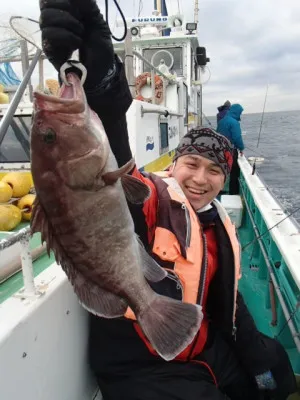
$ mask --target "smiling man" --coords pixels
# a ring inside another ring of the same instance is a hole
[[[228,139],[212,130],[201,127],[191,131],[183,137],[176,151],[172,168],[166,173],[143,175],[135,167],[131,173],[151,187],[151,196],[143,205],[128,204],[135,226],[135,231],[152,257],[167,271],[167,275],[162,281],[150,284],[157,293],[185,302],[201,305],[203,312],[203,319],[199,330],[191,344],[173,360],[167,362],[156,353],[143,333],[132,312],[128,309],[122,318],[106,319],[90,315],[89,361],[100,387],[104,400],[250,400],[264,398],[265,389],[278,400],[284,400],[294,389],[294,378],[287,355],[278,342],[263,335],[258,331],[238,290],[238,280],[240,276],[240,251],[234,228],[225,210],[215,198],[223,187],[232,165],[232,150]],[[102,120],[112,149],[120,167],[132,159],[128,137],[126,113],[132,101],[122,62],[114,55],[110,31],[94,0],[40,0],[43,49],[48,58],[57,69],[68,59],[74,50],[80,48],[81,62],[87,67],[87,79],[84,86],[89,104]],[[167,335],[163,318],[159,327],[162,334]]]
[[[218,134],[210,128],[200,128],[189,131],[181,141],[176,151],[171,175],[176,179],[188,200],[196,211],[200,211],[204,207],[208,205],[215,199],[219,192],[223,189],[226,176],[229,174],[232,164],[232,148],[229,140]]]

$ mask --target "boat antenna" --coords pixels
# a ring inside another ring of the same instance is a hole
[[[258,136],[257,145],[256,147],[258,148],[259,146],[261,135],[263,123],[265,111],[266,103],[268,94],[269,84],[267,84],[267,86],[266,90],[264,103],[263,110],[261,118],[260,127]],[[255,158],[252,169],[252,175],[256,174],[255,173],[256,167],[256,158]]]
[[[197,25],[197,31],[198,33],[198,28],[199,12],[199,0],[195,0],[194,5],[194,21]]]
[[[262,127],[264,118],[266,103],[268,94],[269,84],[267,84],[266,92],[265,97],[263,109],[261,120],[259,133],[257,142],[257,146],[256,147],[258,148],[260,142]]]
[[[118,0],[113,0],[114,3],[121,16],[122,20],[124,24],[124,32],[122,36],[122,37],[119,38],[115,37],[112,33],[112,38],[117,41],[121,42],[122,41],[126,38],[127,32],[127,23],[121,8],[120,7],[117,1]],[[107,24],[109,24],[108,13],[109,8],[108,5],[108,0],[105,0],[105,4],[106,14],[105,12],[106,18],[105,16]]]

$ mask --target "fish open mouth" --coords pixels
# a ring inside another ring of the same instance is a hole
[[[57,96],[44,93],[40,92],[34,92],[34,98],[35,110],[49,111],[54,113],[71,114],[82,113],[85,109],[85,103],[86,103],[84,91],[80,79],[75,72],[69,72],[66,77],[68,84],[63,83]]]
[[[71,83],[72,84],[67,85],[64,83],[63,83],[59,93],[59,98],[64,99],[71,99],[71,100],[75,99],[76,95],[76,93],[74,85]],[[72,82],[72,74],[69,74],[69,80]]]

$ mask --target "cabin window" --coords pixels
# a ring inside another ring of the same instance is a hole
[[[183,51],[182,47],[171,47],[167,48],[159,48],[143,49],[143,55],[146,59],[148,61],[152,64],[157,68],[160,64],[161,60],[164,60],[166,66],[169,68],[170,72],[174,74],[176,72],[177,76],[183,76]],[[150,72],[150,67],[144,63],[143,66],[143,72]]]
[[[0,163],[26,162],[30,162],[30,136],[31,120],[31,116],[15,116],[7,130],[0,148]]]
[[[161,122],[160,125],[160,152],[162,153],[166,151],[168,151],[169,146],[168,129],[168,123],[164,122]]]

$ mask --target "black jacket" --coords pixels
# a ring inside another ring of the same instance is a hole
[[[242,364],[249,374],[253,376],[273,368],[277,363],[276,354],[269,350],[264,337],[257,329],[240,294],[238,294],[237,304],[236,325],[237,329],[235,337],[232,333],[232,311],[233,279],[232,275],[233,255],[230,243],[221,222],[216,220],[216,232],[218,239],[219,266],[213,282],[210,287],[207,307],[213,329],[220,331],[236,352]],[[182,370],[182,365],[175,362],[167,362],[150,354],[142,340],[138,337],[131,321],[123,318],[113,320],[95,317],[91,314],[90,323],[89,358],[91,367],[101,381],[112,384],[125,378],[130,386],[130,377],[151,374],[151,370],[158,368],[175,376],[177,371]],[[87,94],[88,101],[91,107],[99,116],[103,123],[113,151],[120,166],[130,160],[132,156],[129,145],[126,118],[125,114],[132,101],[122,64],[117,60],[117,72],[113,79],[92,96]],[[135,230],[145,244],[147,244],[147,226],[145,222],[142,207],[129,205],[135,225]],[[170,279],[167,286],[154,288],[156,290],[174,298],[181,298],[177,288],[170,286]],[[107,398],[111,398],[108,393]]]

